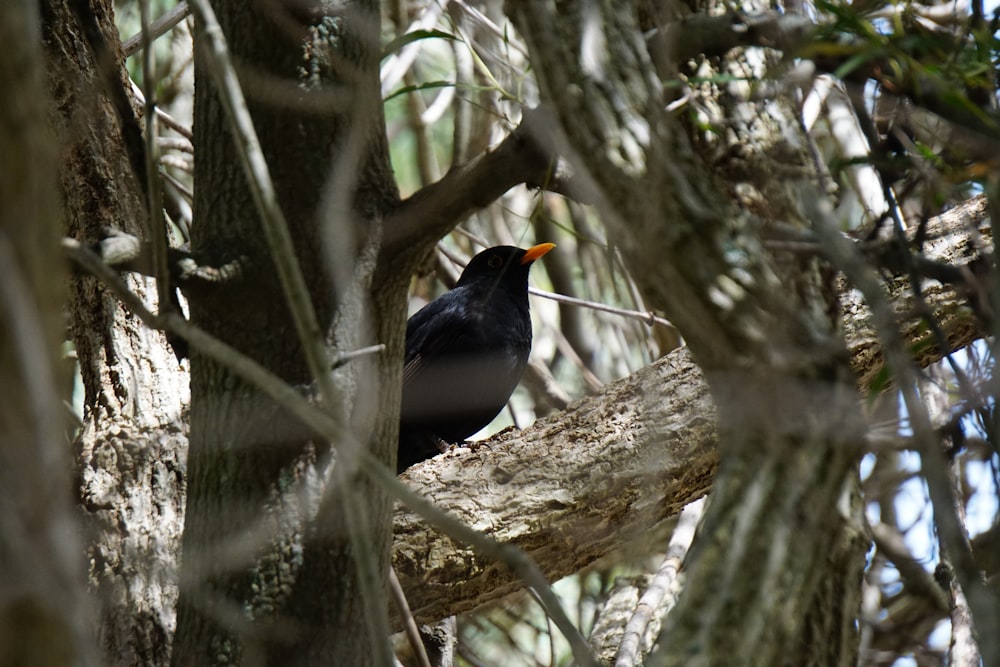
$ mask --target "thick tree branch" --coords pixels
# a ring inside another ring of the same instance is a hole
[[[587,185],[552,148],[544,139],[545,133],[541,122],[542,112],[526,110],[521,125],[495,148],[479,155],[468,163],[454,167],[440,180],[422,189],[401,203],[385,220],[384,253],[394,257],[402,251],[440,238],[473,212],[490,204],[511,188],[520,184],[563,194],[583,203],[590,202]]]
[[[552,580],[577,571],[604,555],[628,546],[656,550],[655,541],[664,539],[653,529],[689,502],[706,493],[714,478],[718,459],[713,405],[704,379],[684,348],[588,397],[520,432],[509,429],[475,447],[459,448],[410,469],[403,477],[440,506],[501,541],[511,541],[532,555]],[[441,536],[408,511],[396,509],[394,563],[418,622],[426,622],[479,607],[519,588],[508,569],[481,558]],[[927,257],[962,266],[992,242],[984,202],[979,197],[931,221]],[[882,355],[865,306],[852,291],[842,297],[849,350],[861,392],[867,391],[883,369]],[[924,294],[954,350],[984,335],[972,310],[952,289],[929,282]],[[905,339],[923,365],[939,360],[944,352],[929,339],[905,281],[892,284],[891,293]]]

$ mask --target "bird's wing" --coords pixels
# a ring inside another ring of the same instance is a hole
[[[421,372],[424,364],[446,353],[460,352],[463,347],[472,343],[472,322],[454,289],[416,313],[407,323],[403,375],[404,386]]]

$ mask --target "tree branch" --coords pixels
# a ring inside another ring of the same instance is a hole
[[[481,154],[466,164],[454,167],[440,180],[422,189],[401,203],[386,219],[383,251],[392,256],[430,239],[437,240],[473,212],[490,204],[511,188],[520,184],[562,194],[585,204],[591,200],[586,182],[555,152],[551,143],[546,141],[544,112],[537,110],[524,110],[522,123],[495,148]]]
[[[700,55],[720,56],[735,48],[742,46],[768,47],[784,51],[797,49],[816,33],[817,27],[816,23],[800,15],[770,11],[751,14],[732,12],[717,16],[694,14],[664,25],[649,34],[647,41],[660,72],[672,70],[677,64]]]
[[[250,268],[248,256],[240,256],[218,266],[202,265],[193,254],[183,248],[167,248],[167,266],[171,285],[183,289],[194,289],[200,286],[218,285],[241,279]],[[152,243],[113,228],[99,241],[89,245],[90,249],[108,266],[116,270],[133,272],[152,277],[156,277]],[[79,254],[68,251],[67,256],[81,268],[90,271],[89,265],[82,263]],[[72,238],[65,241],[75,242]]]
[[[709,490],[718,465],[714,408],[701,373],[684,347],[557,414],[519,432],[509,429],[481,443],[456,449],[410,469],[402,477],[439,506],[503,542],[512,542],[533,556],[551,580],[576,572],[603,556],[626,547],[653,550],[665,539],[654,528]],[[394,564],[418,622],[427,622],[473,609],[518,590],[518,583],[506,568],[485,560],[434,531],[409,511],[396,509]],[[930,221],[925,249],[929,259],[965,265],[992,242],[983,198],[976,198]],[[848,346],[861,391],[867,392],[885,365],[867,309],[854,292],[844,292],[842,300]],[[954,289],[933,283],[926,285],[925,296],[954,350],[984,335],[977,318]],[[902,279],[890,285],[890,293],[906,342],[924,366],[946,354],[927,338],[926,325],[913,307],[912,292]]]

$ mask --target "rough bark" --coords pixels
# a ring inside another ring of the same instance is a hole
[[[685,338],[712,391],[719,427],[720,466],[702,532],[690,555],[685,590],[665,624],[650,664],[681,665],[725,664],[737,658],[747,664],[850,664],[854,661],[856,640],[816,646],[816,634],[850,635],[866,547],[857,495],[857,463],[864,448],[865,428],[847,352],[836,315],[834,271],[818,257],[798,255],[766,245],[776,222],[806,231],[823,220],[806,218],[802,197],[819,197],[806,138],[787,141],[798,125],[792,99],[769,99],[766,108],[718,94],[698,96],[698,102],[719,107],[720,140],[664,110],[669,99],[640,31],[641,9],[611,2],[566,7],[553,2],[509,3],[512,18],[527,43],[543,99],[555,109],[554,133],[562,133],[561,150],[597,183],[599,208],[649,304],[664,311]],[[718,71],[764,76],[767,54],[720,62]],[[788,177],[776,180],[768,170],[780,164]]]
[[[969,285],[946,284],[928,278],[921,282],[926,305],[951,345],[963,346],[983,336],[982,323],[975,313],[983,296],[978,293],[976,270],[971,263],[992,254],[992,229],[989,223],[987,197],[981,194],[930,220],[923,250],[925,256],[941,264],[964,269]],[[885,372],[884,356],[865,303],[857,291],[847,291],[847,285],[842,285],[844,291],[840,300],[846,337],[858,383],[862,391],[868,391]],[[925,307],[914,299],[908,278],[898,276],[889,287],[893,305],[903,334],[916,361],[921,366],[926,366],[941,358],[942,352],[938,339],[928,329],[926,319],[918,315]]]
[[[238,380],[232,371],[193,349],[188,495],[174,664],[219,664],[235,661],[287,664],[372,663],[386,637],[372,636],[365,618],[387,614],[382,600],[362,597],[357,562],[366,560],[375,569],[374,593],[384,590],[389,557],[391,504],[377,487],[340,472],[351,465],[344,449],[331,469],[327,443],[312,443],[309,433],[260,392]],[[378,6],[370,2],[343,3],[334,15],[278,3],[248,4],[236,0],[212,3],[237,70],[317,318],[335,354],[384,341],[386,354],[361,358],[337,371],[337,396],[327,396],[328,407],[368,447],[391,464],[396,411],[377,407],[398,404],[398,374],[406,279],[376,265],[377,222],[398,197],[389,166],[377,77]],[[252,192],[240,161],[231,119],[227,115],[208,55],[206,24],[196,11],[195,195],[192,249],[204,264],[217,265],[241,256],[246,267],[244,280],[190,291],[192,321],[294,385],[307,386],[313,381]],[[348,540],[349,511],[361,525],[368,547]]]
[[[661,361],[607,387],[601,394],[577,402],[564,412],[518,433],[510,429],[471,450],[460,448],[410,470],[404,476],[441,507],[502,542],[513,542],[529,553],[553,580],[579,570],[599,557],[630,544],[639,552],[656,549],[656,525],[708,491],[718,460],[713,409],[703,377],[686,350],[679,350]],[[475,608],[521,587],[504,565],[485,560],[440,535],[409,512],[400,509],[396,514],[394,564],[416,618],[423,622]]]
[[[403,477],[444,508],[503,541],[513,541],[533,555],[552,580],[575,572],[598,558],[623,549],[651,549],[662,536],[651,529],[708,489],[717,471],[718,457],[715,409],[705,381],[686,348],[680,349],[660,360],[518,433],[508,430],[472,448],[459,448],[409,470]],[[498,599],[519,586],[506,570],[443,537],[404,508],[396,508],[394,562],[417,618],[424,623]],[[990,247],[991,235],[983,197],[931,220],[927,258],[963,265]],[[885,368],[866,308],[856,292],[842,292],[844,326],[859,393],[866,393]],[[934,316],[943,323],[951,349],[961,348],[984,334],[966,300],[951,288],[935,283],[926,285]],[[942,358],[939,346],[929,343],[906,284],[901,280],[890,286],[900,325],[919,352],[918,363],[925,365]],[[978,252],[970,252],[970,239],[978,239]]]
[[[148,330],[91,276],[73,274],[67,303],[68,325],[84,387],[84,416],[75,449],[79,502],[83,513],[90,581],[98,601],[96,631],[105,660],[119,664],[165,664],[169,657],[169,640],[173,632],[177,552],[183,508],[187,380],[160,332]],[[51,0],[41,3],[46,67],[52,103],[47,116],[60,150],[58,183],[64,200],[64,234],[87,243],[97,241],[108,227],[144,236],[145,209],[140,126],[133,109],[110,0],[87,2]],[[155,303],[155,290],[150,280],[129,276],[128,283],[142,298]]]

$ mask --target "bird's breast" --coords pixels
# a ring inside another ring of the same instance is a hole
[[[401,423],[407,427],[427,430],[450,442],[463,440],[485,426],[501,411],[516,387],[527,363],[531,342],[530,316],[519,309],[495,307],[491,309],[470,309],[461,319],[461,324],[447,333],[447,342],[434,346],[433,353],[421,358],[418,372],[407,378],[404,384]]]

